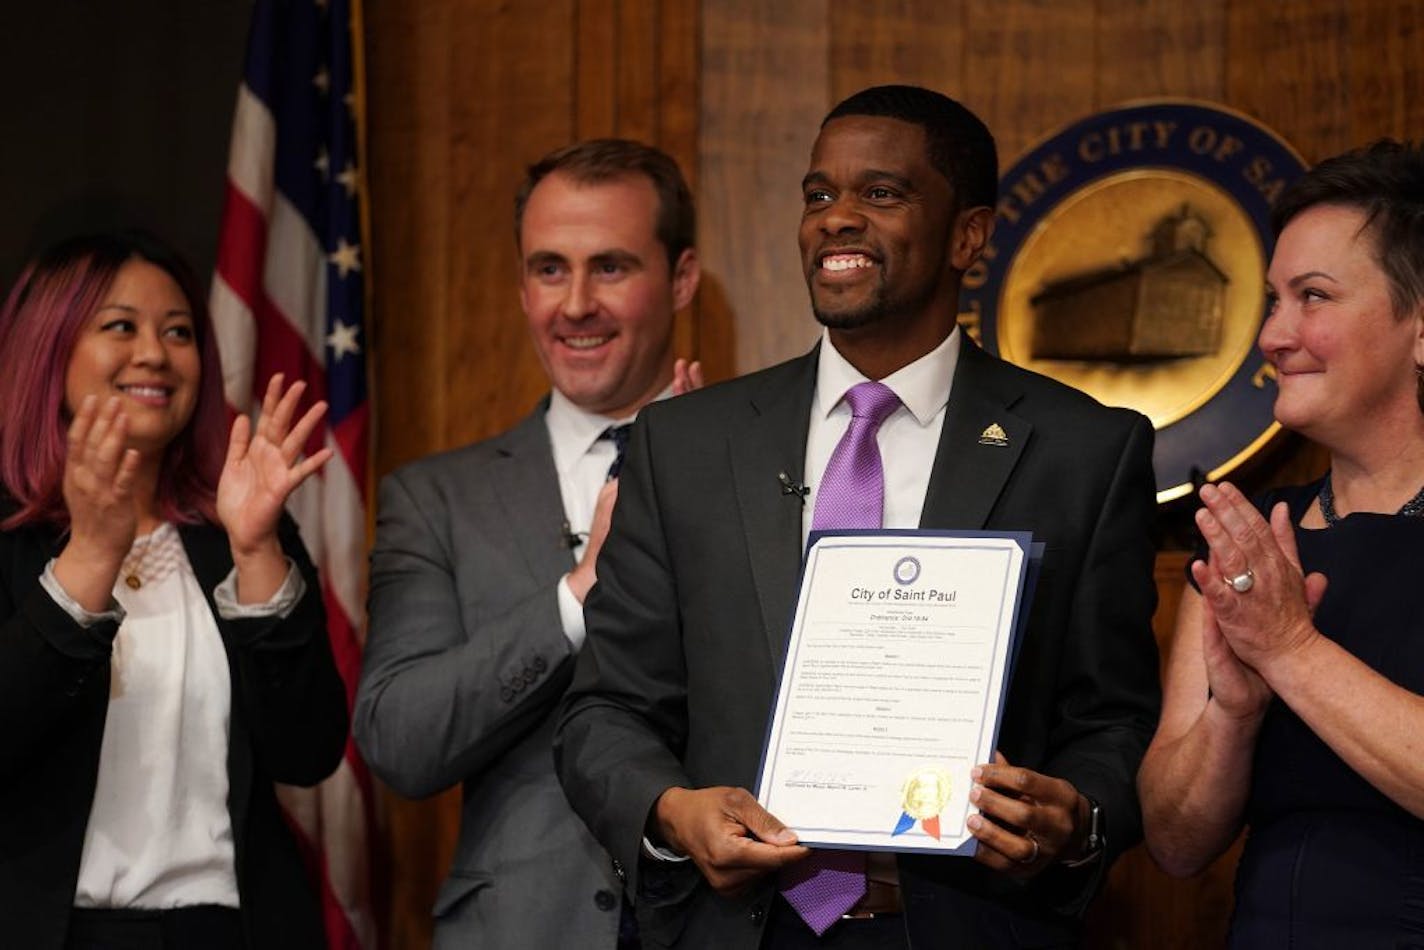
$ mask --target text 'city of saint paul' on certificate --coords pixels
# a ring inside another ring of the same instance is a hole
[[[796,610],[759,776],[758,800],[810,846],[973,855],[975,842],[967,829],[971,768],[992,759],[1010,671],[1042,549],[1027,532],[855,531],[813,533],[809,543]]]

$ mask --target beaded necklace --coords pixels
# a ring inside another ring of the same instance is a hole
[[[1335,511],[1331,475],[1327,473],[1318,494],[1318,498],[1322,517],[1328,527],[1333,527],[1340,522],[1340,518]],[[1424,486],[1398,510],[1397,515],[1416,517],[1424,514]]]

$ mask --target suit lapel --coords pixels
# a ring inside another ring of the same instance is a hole
[[[1011,375],[1001,372],[996,361],[982,352],[965,334],[922,514],[920,527],[971,530],[982,529],[1032,433],[1032,424],[1009,411],[1021,395]]]
[[[750,397],[745,422],[730,436],[730,446],[734,487],[741,514],[758,600],[774,666],[779,668],[797,591],[800,567],[803,499],[785,492],[780,476],[784,473],[788,482],[799,485],[803,478],[805,449],[816,370],[817,349],[788,365],[785,372],[770,377]]]
[[[178,525],[178,532],[194,574],[211,606],[213,590],[227,577],[233,566],[229,546],[223,532],[208,524],[188,525]]]
[[[531,572],[538,577],[558,577],[575,565],[563,528],[564,510],[544,415],[548,405],[547,397],[529,417],[501,437],[495,448],[502,464],[490,466],[490,475],[509,527],[509,534]]]

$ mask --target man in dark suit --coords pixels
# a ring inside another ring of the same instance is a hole
[[[585,611],[588,637],[556,731],[556,760],[569,800],[618,862],[636,899],[645,948],[1065,946],[1077,942],[1079,916],[1113,857],[1141,834],[1134,778],[1158,711],[1157,661],[1150,620],[1154,606],[1152,428],[1137,412],[1102,407],[1081,393],[986,355],[956,327],[959,282],[990,238],[997,187],[994,142],[978,118],[945,96],[915,87],[878,87],[851,96],[824,120],[805,180],[800,245],[814,313],[825,328],[821,344],[807,356],[645,411],[634,429],[618,505]],[[745,790],[753,785],[795,601],[800,554],[836,442],[851,439],[849,391],[878,379],[897,405],[875,435],[883,468],[883,527],[1029,530],[1047,549],[1002,720],[998,759],[975,770],[977,857],[870,856],[863,897],[819,937],[778,891],[825,862],[826,852],[810,853]]]
[[[693,383],[698,372],[673,359],[673,314],[692,300],[699,278],[692,197],[673,159],[653,148],[627,140],[596,140],[557,151],[533,166],[515,202],[522,306],[553,391],[522,424],[490,440],[416,462],[390,475],[381,485],[369,600],[370,629],[355,710],[354,736],[374,771],[400,794],[422,798],[463,782],[463,808],[458,850],[434,908],[436,947],[633,947],[630,916],[620,932],[621,887],[608,857],[569,808],[552,770],[552,712],[569,681],[584,633],[581,609],[616,492],[615,474],[629,421],[648,401]]]

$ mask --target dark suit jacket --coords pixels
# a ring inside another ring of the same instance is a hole
[[[110,656],[117,625],[109,620],[86,629],[75,623],[38,584],[43,565],[63,547],[52,531],[28,528],[0,534],[0,805],[0,944],[42,950],[62,948],[75,892],[84,837],[96,783],[110,688]],[[254,948],[318,948],[325,945],[318,903],[291,834],[279,812],[272,782],[314,785],[336,769],[345,746],[347,725],[345,691],[331,657],[319,580],[290,519],[284,519],[281,535],[284,548],[303,573],[307,592],[287,617],[226,621],[217,615],[211,593],[233,567],[227,540],[221,529],[206,525],[179,527],[184,547],[222,635],[232,679],[228,764],[230,810],[245,945]]]
[[[457,852],[435,906],[436,946],[613,948],[617,938],[620,885],[609,858],[568,806],[552,767],[552,714],[572,675],[574,655],[559,616],[555,585],[575,565],[562,527],[564,513],[544,415],[547,402],[514,429],[485,442],[414,462],[382,480],[369,602],[369,628],[354,724],[357,742],[373,770],[402,796],[422,798],[463,782],[462,820]]]
[[[801,474],[817,363],[815,354],[645,410],[634,430],[611,532],[598,561],[599,583],[585,605],[589,634],[556,734],[556,758],[570,801],[636,882],[643,937],[648,946],[754,948],[775,886],[769,880],[736,900],[715,897],[692,866],[639,862],[639,843],[650,808],[666,787],[728,785],[752,788],[795,600],[801,551],[801,499],[783,492],[777,473]],[[1066,779],[1105,808],[1111,857],[1141,836],[1134,776],[1155,724],[1160,700],[1151,617],[1155,603],[1150,527],[1155,511],[1150,424],[1135,412],[1105,408],[1076,391],[991,357],[964,341],[920,523],[927,528],[1029,530],[1048,547],[1002,722],[1000,748],[1011,762]],[[947,933],[971,946],[1051,946],[1076,940],[1077,918],[1105,864],[1078,871],[1053,867],[1025,887],[966,859],[904,855],[899,861],[908,928],[916,946],[939,947]],[[1007,446],[982,444],[979,435],[995,422],[1007,433]]]

